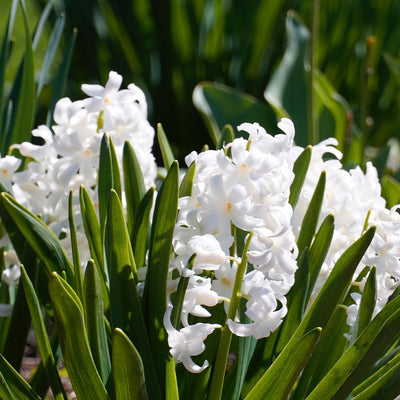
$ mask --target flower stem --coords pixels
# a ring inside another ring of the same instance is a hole
[[[232,337],[232,333],[229,329],[226,323],[222,329],[221,336],[217,353],[215,365],[212,374],[212,378],[208,400],[217,400],[221,399],[226,368],[229,351]],[[243,279],[247,265],[247,253],[253,233],[251,232],[249,235],[244,248],[241,261],[238,267],[236,275],[233,289],[230,303],[227,316],[227,320],[230,319],[234,320],[237,312],[241,296],[241,288]]]

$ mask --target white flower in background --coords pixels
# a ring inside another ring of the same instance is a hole
[[[122,76],[112,71],[105,86],[95,85],[82,85],[82,90],[91,97],[73,102],[67,98],[60,99],[56,104],[54,112],[55,125],[50,128],[42,125],[32,131],[32,135],[41,140],[43,144],[34,144],[26,142],[11,146],[29,159],[25,170],[17,172],[21,161],[15,157],[7,156],[0,159],[0,180],[17,200],[36,214],[41,214],[42,218],[57,235],[62,233],[67,236],[62,242],[69,248],[68,197],[70,190],[74,191],[74,210],[79,238],[84,238],[82,221],[79,215],[79,207],[78,190],[81,185],[85,186],[92,198],[93,203],[97,203],[97,184],[101,138],[106,131],[113,140],[119,163],[122,165],[122,152],[125,141],[129,141],[133,146],[144,176],[146,189],[154,184],[157,172],[155,161],[152,151],[154,131],[147,120],[147,106],[144,94],[138,87],[132,84],[126,89],[120,90]],[[83,262],[87,261],[89,254],[86,241],[80,239]]]

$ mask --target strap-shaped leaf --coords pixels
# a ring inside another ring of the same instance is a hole
[[[102,294],[105,308],[108,309],[109,305],[108,290],[108,275],[106,269],[105,271],[102,237],[99,221],[92,201],[86,189],[81,185],[79,194],[82,219],[86,236],[92,257],[98,270],[102,286]]]
[[[352,279],[355,270],[372,240],[376,229],[373,227],[366,232],[343,253],[336,263],[333,269],[319,293],[293,336],[291,340],[297,339],[307,331],[315,327],[320,327],[324,328],[335,308],[337,304],[343,301],[345,294]]]
[[[17,399],[32,400],[42,400],[21,375],[13,368],[3,356],[4,355],[0,354],[0,373],[2,376],[2,380],[0,377],[0,394],[4,400],[13,400]],[[11,392],[12,397],[6,397],[10,395]]]
[[[144,266],[149,243],[150,221],[150,215],[153,203],[155,188],[152,186],[144,196],[139,204],[135,217],[134,222],[130,236],[134,254],[134,258],[138,269]]]
[[[167,342],[167,337],[163,325],[163,318],[166,308],[166,294],[170,255],[171,255],[173,234],[176,220],[178,203],[178,163],[174,162],[169,170],[168,174],[158,194],[154,212],[151,236],[148,267],[143,297],[143,302],[144,314],[147,319],[147,323],[153,355],[156,360],[157,370],[161,387],[165,387],[165,361],[170,357]]]
[[[100,149],[99,174],[98,185],[99,212],[100,218],[100,228],[101,232],[104,232],[104,227],[108,206],[108,197],[111,189],[114,189],[121,199],[121,181],[118,161],[116,155],[114,147],[111,139],[106,132],[102,139]]]
[[[48,381],[53,392],[54,398],[59,400],[66,399],[66,395],[63,388],[57,368],[44,322],[39,301],[36,295],[35,290],[24,268],[21,265],[21,279],[24,287],[25,293],[31,316],[40,355],[47,374]]]
[[[8,194],[2,192],[0,204],[1,214],[6,213],[13,221],[20,232],[46,267],[49,273],[54,272],[61,274],[65,271],[68,281],[74,284],[75,279],[71,262],[65,252],[60,242],[53,232],[38,218],[29,211]]]
[[[311,158],[312,148],[311,146],[307,146],[299,156],[296,160],[293,167],[293,171],[295,175],[295,177],[290,188],[289,204],[294,208],[297,203],[307,172]]]
[[[307,400],[332,399],[338,400],[346,398],[350,393],[360,382],[374,364],[384,353],[398,335],[400,328],[400,298],[398,297],[386,305],[375,317],[338,361],[315,388],[307,398]]]
[[[300,323],[303,317],[307,302],[307,296],[309,281],[309,262],[308,251],[306,248],[300,258],[298,268],[295,274],[295,282],[287,296],[287,302],[288,312],[280,329],[279,338],[277,343],[275,353],[279,354],[286,344]]]
[[[321,332],[321,328],[315,328],[302,337],[296,344],[286,346],[279,356],[248,394],[244,400],[258,400],[264,398],[268,398],[276,400],[285,400],[297,379],[307,362],[320,336]]]
[[[321,225],[316,235],[311,247],[309,254],[310,275],[309,290],[308,288],[307,302],[310,297],[313,289],[318,277],[319,273],[327,254],[333,237],[334,229],[334,216],[330,213],[324,220]]]
[[[75,221],[73,213],[73,191],[71,190],[69,194],[68,213],[70,232],[71,245],[72,251],[74,272],[75,278],[75,285],[78,296],[83,302],[83,277],[80,259],[79,252],[79,248],[76,228]]]
[[[217,148],[221,149],[222,148],[226,145],[232,142],[235,138],[235,134],[233,128],[229,123],[222,128],[220,140],[219,140]]]
[[[112,351],[113,375],[115,386],[116,400],[128,400],[132,399],[139,400],[148,400],[146,389],[144,371],[141,357],[135,347],[123,331],[118,328],[114,330],[112,342]]]
[[[49,287],[49,292],[54,308],[56,325],[67,370],[74,390],[78,398],[88,400],[109,400],[109,397],[97,370],[95,363],[91,354],[84,321],[83,308],[78,297],[73,295],[73,289],[60,277],[54,273],[50,278]]]
[[[295,390],[292,400],[297,400],[304,399],[307,393],[309,393],[327,373],[342,355],[348,345],[348,341],[344,335],[348,330],[346,322],[347,314],[346,307],[342,305],[338,305],[334,311],[326,327],[323,331],[320,339],[313,353],[300,378]]]
[[[302,253],[306,247],[309,248],[311,244],[313,238],[316,231],[317,226],[324,196],[326,179],[326,173],[324,170],[321,174],[313,195],[303,219],[301,226],[297,243],[298,244],[299,254],[303,254]]]
[[[196,169],[196,164],[193,162],[189,167],[186,172],[181,182],[179,189],[179,197],[191,196],[192,191],[193,182],[194,178]]]
[[[93,260],[90,260],[87,265],[85,272],[84,287],[84,294],[85,324],[88,336],[88,340],[93,358],[100,376],[106,387],[111,373],[111,362],[108,347],[107,337],[104,323],[103,306],[101,287],[101,281],[95,266]]]
[[[168,170],[171,166],[175,159],[171,148],[164,130],[161,124],[159,122],[157,125],[157,136],[159,144],[161,151],[164,167]]]
[[[136,286],[136,280],[133,274],[137,275],[126,225],[124,218],[122,206],[116,191],[110,191],[109,203],[105,233],[105,246],[110,284],[110,303],[112,327],[122,329],[128,336],[139,352],[142,358],[146,374],[147,390],[150,398],[155,399],[161,399],[160,389],[158,384],[156,371],[141,306],[140,300],[137,293]],[[162,296],[158,292],[156,296]]]
[[[138,207],[141,200],[145,194],[145,187],[144,180],[140,165],[133,148],[129,142],[125,142],[123,150],[123,162],[124,182],[127,210],[128,230],[131,232]]]

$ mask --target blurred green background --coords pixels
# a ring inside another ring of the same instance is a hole
[[[400,2],[395,0],[376,1],[354,0],[317,1],[313,0],[190,0],[54,0],[30,0],[26,3],[29,29],[33,33],[46,6],[49,12],[34,53],[35,78],[38,82],[46,52],[59,19],[63,19],[62,33],[44,79],[35,112],[34,124],[44,123],[62,59],[75,28],[77,33],[66,82],[62,89],[62,95],[77,99],[84,97],[79,88],[82,83],[105,83],[110,69],[124,75],[124,86],[133,81],[145,91],[149,105],[149,118],[152,124],[162,123],[176,157],[180,160],[193,149],[199,151],[205,143],[218,143],[223,125],[258,121],[272,133],[276,132],[277,116],[289,116],[294,120],[297,132],[296,141],[302,145],[336,135],[347,164],[364,162],[366,153],[375,156],[376,152],[365,152],[366,145],[381,148],[378,160],[383,166],[379,169],[385,172],[388,150],[385,146],[389,138],[400,137],[400,23]],[[6,66],[5,97],[15,78],[25,47],[21,8],[19,6],[11,37],[12,43],[11,55]],[[4,36],[12,0],[1,0],[0,33]],[[196,88],[195,105],[192,98],[195,86],[208,80]]]

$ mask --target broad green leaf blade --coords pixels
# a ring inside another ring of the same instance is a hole
[[[375,309],[375,305],[377,300],[376,275],[376,267],[373,267],[370,271],[366,282],[363,291],[359,309],[356,322],[352,332],[352,338],[351,342],[353,342],[357,337],[371,321]]]
[[[123,150],[123,163],[124,181],[125,193],[127,208],[128,231],[131,232],[138,207],[141,200],[145,194],[145,187],[144,180],[140,165],[133,148],[129,142],[125,142]]]
[[[148,267],[143,297],[143,304],[144,314],[147,319],[147,324],[153,355],[156,360],[157,370],[161,387],[165,388],[165,360],[169,359],[169,350],[167,342],[167,335],[163,326],[163,318],[166,308],[167,281],[168,277],[169,263],[172,247],[172,239],[177,216],[178,198],[178,163],[174,162],[171,167],[165,180],[158,194],[155,207],[151,235]]]
[[[305,248],[309,248],[314,237],[318,222],[323,200],[324,196],[326,180],[326,173],[324,170],[321,174],[317,184],[315,190],[303,219],[300,230],[297,243],[299,251],[301,255]]]
[[[290,188],[289,204],[294,208],[297,203],[307,172],[311,158],[312,148],[311,146],[307,146],[299,156],[296,160],[293,167],[293,171],[295,175],[293,182]]]
[[[192,192],[193,182],[195,174],[196,168],[196,164],[192,163],[187,170],[181,182],[179,189],[179,197],[181,197],[190,196]]]
[[[400,353],[358,386],[355,389],[352,393],[352,400],[391,400],[397,397],[400,393],[400,387],[399,383],[400,373]]]
[[[101,280],[102,290],[102,295],[105,309],[109,309],[108,280],[108,275],[105,267],[101,232],[98,218],[93,204],[89,194],[85,188],[81,185],[79,194],[82,219],[86,237],[89,245],[91,256],[93,258]]]
[[[103,304],[101,289],[101,281],[95,266],[93,260],[90,260],[87,265],[85,272],[84,287],[84,294],[85,324],[89,343],[92,355],[101,379],[106,387],[111,373],[111,363],[107,340],[107,337],[104,323]]]
[[[326,374],[343,354],[349,342],[344,335],[348,331],[348,327],[346,323],[347,314],[346,307],[342,305],[338,305],[329,320],[313,353],[300,378],[295,390],[292,400],[297,400],[304,399],[307,393],[311,391]]]
[[[21,375],[12,367],[4,357],[0,353],[0,372],[2,375],[6,384],[8,385],[9,391],[0,382],[0,386],[3,390],[0,394],[1,396],[5,396],[9,395],[11,390],[13,397],[9,398],[12,400],[43,400],[35,392]],[[8,399],[6,396],[4,400]]]
[[[330,213],[324,220],[321,225],[316,235],[311,247],[310,252],[309,258],[310,270],[310,279],[308,293],[308,298],[310,298],[313,289],[318,277],[319,273],[327,254],[333,237],[334,231],[334,216]]]
[[[275,353],[279,354],[285,346],[294,332],[301,322],[307,303],[307,297],[310,275],[308,250],[306,249],[301,256],[298,263],[298,268],[295,274],[295,282],[287,296],[287,304],[288,312],[280,328],[279,338],[277,343]]]
[[[319,293],[306,314],[298,328],[292,336],[291,341],[298,340],[307,331],[316,327],[324,328],[338,303],[342,302],[352,279],[355,271],[364,254],[372,240],[376,229],[372,227],[347,249],[338,260]]]
[[[258,400],[267,397],[276,400],[285,400],[312,353],[315,346],[320,336],[321,332],[321,328],[315,328],[302,337],[295,345],[285,347],[278,357],[244,399],[246,400]]]
[[[159,122],[157,125],[157,135],[158,141],[161,151],[164,167],[168,170],[174,161],[175,159],[166,135],[164,130],[161,124]]]
[[[193,103],[204,119],[210,135],[215,146],[218,146],[221,140],[221,131],[226,124],[236,127],[244,122],[256,121],[269,132],[276,132],[276,116],[268,104],[261,102],[254,97],[218,83],[204,82],[196,86],[193,93]]]
[[[15,400],[16,398],[13,394],[7,383],[7,382],[0,370],[0,395],[3,400]]]
[[[310,33],[295,12],[289,10],[286,20],[286,28],[287,42],[285,52],[281,62],[271,78],[265,91],[264,96],[269,103],[280,117],[288,117],[292,119],[296,128],[296,144],[304,147],[310,144],[316,144],[308,142],[308,134],[309,130],[308,121],[308,105],[309,97],[308,93],[309,67],[309,57]]]
[[[386,305],[375,317],[338,361],[315,388],[307,398],[307,400],[332,399],[339,400],[347,397],[354,388],[359,384],[361,379],[367,374],[373,365],[384,353],[398,335],[400,328],[400,296]]]
[[[173,358],[171,358],[167,361],[166,370],[166,394],[165,396],[166,400],[179,400],[178,382],[177,379],[175,367],[175,362]]]
[[[116,191],[110,191],[109,203],[105,233],[105,246],[110,283],[110,304],[112,328],[119,328],[123,330],[138,350],[143,361],[147,380],[147,391],[151,399],[161,399],[160,387],[158,383],[154,362],[141,305],[137,292],[134,276],[136,272],[132,251],[120,201]],[[156,296],[161,296],[158,292]]]
[[[146,258],[149,242],[150,220],[150,216],[152,208],[155,189],[153,186],[148,191],[144,196],[138,206],[133,225],[132,229],[130,233],[130,239],[132,244],[135,262],[138,269],[145,265]]]
[[[68,216],[70,231],[71,244],[73,260],[73,264],[75,279],[75,285],[78,296],[83,302],[83,277],[80,259],[79,254],[79,246],[77,236],[76,226],[74,217],[73,204],[73,191],[71,190],[69,194]]]
[[[100,150],[99,172],[98,187],[99,210],[100,222],[100,231],[104,233],[104,227],[108,206],[108,199],[111,188],[112,190],[113,188],[121,199],[121,186],[119,169],[112,141],[106,132],[102,138]]]
[[[56,102],[63,96],[65,86],[68,78],[68,74],[70,66],[73,51],[77,35],[77,30],[75,27],[64,51],[64,55],[55,80],[53,87],[50,104],[48,110],[46,121],[46,126],[51,126],[53,119],[53,114]]]
[[[61,14],[57,19],[52,32],[49,42],[48,42],[45,55],[40,73],[36,95],[37,99],[38,98],[46,81],[52,62],[56,54],[60,40],[61,39],[65,24],[65,14]]]
[[[25,37],[25,51],[20,88],[18,95],[17,104],[13,111],[12,130],[10,131],[11,135],[7,137],[7,147],[13,143],[19,143],[30,140],[30,136],[34,121],[35,103],[35,82],[34,71],[35,73],[33,52],[31,38],[28,25],[27,15],[24,3],[20,2],[23,14]]]
[[[30,312],[33,326],[41,358],[47,374],[49,384],[53,392],[54,398],[60,400],[67,398],[57,371],[57,368],[44,322],[39,301],[36,295],[35,290],[24,268],[21,265],[21,278]]]
[[[98,373],[91,353],[85,327],[82,304],[80,304],[77,296],[72,294],[73,289],[54,272],[50,279],[49,286],[50,295],[54,308],[56,325],[67,370],[74,390],[78,398],[89,400],[109,400],[109,397]]]
[[[135,347],[123,331],[117,328],[114,331],[112,342],[112,353],[113,375],[115,386],[116,400],[128,400],[132,399],[139,400],[144,400],[148,399],[146,389],[144,372],[142,360],[138,352]]]
[[[71,262],[57,237],[42,221],[21,205],[12,197],[5,193],[1,193],[0,210],[2,216],[4,212],[12,219],[20,232],[46,267],[49,273],[54,272],[61,274],[65,272],[69,282],[74,286],[75,279]]]

